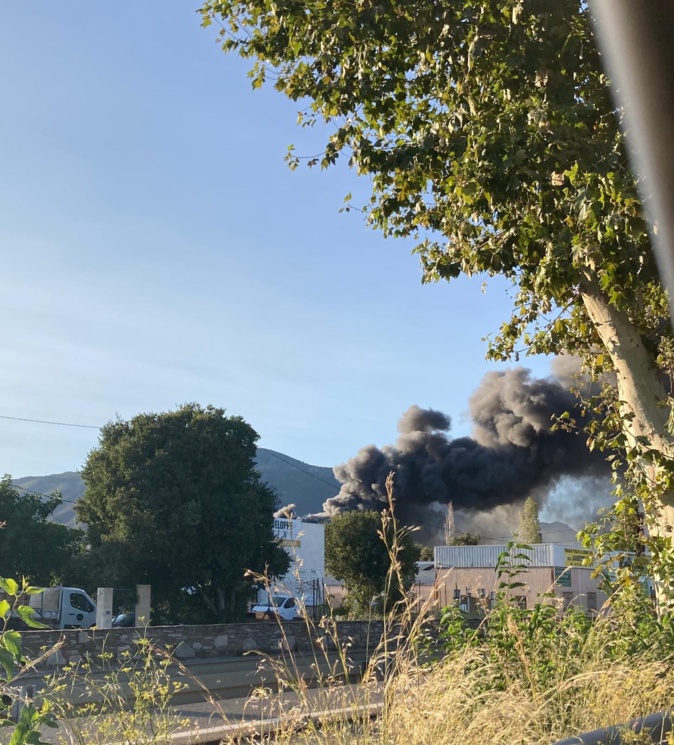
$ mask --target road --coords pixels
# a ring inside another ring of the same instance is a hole
[[[257,656],[231,657],[213,660],[195,660],[182,664],[172,664],[167,668],[170,678],[186,686],[173,697],[169,715],[174,723],[173,729],[192,732],[217,729],[239,722],[259,723],[287,712],[308,714],[319,709],[337,709],[379,701],[377,690],[354,684],[365,662],[365,653],[352,652],[348,668],[350,682],[346,680],[344,667],[336,653],[316,659],[312,655],[295,653],[280,676],[273,666],[283,665],[282,658],[274,658],[271,666]],[[68,688],[67,696],[71,703],[80,706],[92,702],[101,702],[106,694],[104,687],[106,672],[96,672],[89,683],[78,679]],[[83,738],[80,730],[90,728],[91,718],[74,719],[70,727],[44,731],[44,742],[106,742],[90,732]],[[38,693],[45,684],[43,676],[27,675],[21,678],[23,687],[32,686]],[[185,736],[176,740],[177,744],[211,741],[198,736]],[[128,674],[120,673],[122,690],[128,693]],[[70,738],[60,740],[68,729],[73,733]],[[8,742],[8,738],[0,735],[0,743]],[[298,687],[303,691],[299,696],[295,691]],[[279,687],[279,677],[285,684]],[[123,715],[128,723],[130,715]]]
[[[279,676],[287,684],[302,680],[307,684],[313,684],[335,676],[345,678],[347,673],[351,680],[358,678],[365,663],[365,652],[351,651],[346,666],[336,653],[316,655],[297,652],[290,657],[265,657],[254,655],[220,658],[209,660],[190,660],[171,664],[166,669],[169,679],[180,683],[182,690],[174,696],[174,703],[191,703],[203,701],[206,693],[217,699],[235,698],[246,696],[252,688],[266,687],[275,690]],[[66,675],[68,701],[74,705],[82,705],[103,700],[105,696],[104,685],[111,677],[111,671],[98,670],[90,673],[86,677]],[[25,674],[17,681],[24,689],[31,688],[37,694],[45,687],[45,678],[44,674]],[[117,674],[121,690],[125,698],[129,692],[129,673],[122,671]]]
[[[329,689],[311,689],[300,695],[291,691],[270,694],[267,698],[245,697],[181,705],[172,709],[169,714],[172,720],[169,741],[174,745],[218,745],[225,736],[228,741],[245,737],[247,742],[252,734],[269,734],[281,726],[286,729],[296,726],[298,722],[310,719],[322,721],[333,718],[358,718],[376,716],[381,710],[382,693],[380,689],[356,684],[350,684]],[[57,730],[45,728],[41,734],[43,742],[56,745],[120,745],[129,735],[128,731],[111,731],[108,718],[105,734],[97,731],[95,722],[89,718],[60,722]],[[0,730],[0,743],[8,744],[11,732]]]

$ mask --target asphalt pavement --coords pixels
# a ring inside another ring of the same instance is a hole
[[[313,716],[328,717],[332,715],[367,716],[378,712],[382,698],[382,690],[377,686],[365,686],[361,684],[348,684],[324,688],[312,688],[299,693],[291,690],[279,691],[255,691],[249,696],[197,702],[173,707],[164,715],[158,715],[148,729],[160,730],[165,722],[169,722],[170,740],[139,740],[139,742],[170,742],[176,745],[209,745],[220,742],[221,737],[257,731],[269,732],[280,726],[292,726]],[[126,718],[125,725],[129,724],[130,713],[120,712],[107,720],[103,735],[94,718],[88,717],[60,722],[57,729],[44,728],[42,735],[43,742],[56,745],[110,745],[123,742],[125,729],[121,718]],[[10,731],[0,732],[0,743],[9,743]],[[115,731],[114,724],[115,718],[119,719],[119,726]]]
[[[229,657],[212,660],[195,660],[169,666],[168,671],[172,680],[179,680],[185,687],[175,698],[166,716],[156,716],[152,726],[171,720],[171,731],[194,734],[175,737],[174,742],[184,745],[190,743],[213,742],[198,734],[206,731],[217,732],[242,722],[250,723],[273,722],[280,716],[305,716],[317,711],[331,711],[377,703],[380,699],[378,689],[355,684],[365,660],[364,653],[353,652],[349,670],[351,682],[347,681],[342,664],[336,654],[317,657],[311,654],[295,654],[285,662],[285,670],[279,677],[287,683],[279,688],[275,665],[283,665],[283,658],[274,658],[271,662],[257,656]],[[123,724],[130,722],[131,712],[120,712],[107,720],[105,740],[94,725],[91,717],[79,717],[61,725],[57,730],[44,729],[43,740],[48,743],[66,743],[70,745],[109,745],[114,740],[123,739],[114,735],[123,732]],[[72,702],[82,704],[102,701],[106,671],[99,671],[93,674],[93,682],[77,681],[67,693]],[[33,674],[21,678],[22,687],[31,686],[38,692],[44,684],[44,676]],[[0,744],[9,742],[8,730],[0,731]],[[122,673],[122,689],[128,684]]]

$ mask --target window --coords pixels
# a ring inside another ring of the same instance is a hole
[[[295,607],[295,602],[294,598],[288,598],[285,602],[283,606],[285,608],[291,608]]]
[[[94,606],[83,594],[79,593],[70,593],[70,604],[74,609],[88,613],[94,611]]]
[[[569,606],[573,600],[573,592],[564,592],[562,593],[563,601],[563,609],[566,610]]]
[[[586,592],[587,610],[596,611],[597,609],[597,592]]]

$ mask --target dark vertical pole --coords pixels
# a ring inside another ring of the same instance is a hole
[[[674,2],[670,0],[590,0],[590,8],[595,21],[601,52],[610,77],[613,95],[621,111],[621,125],[626,136],[633,167],[638,175],[640,192],[645,208],[662,280],[670,291],[670,308],[674,308]]]

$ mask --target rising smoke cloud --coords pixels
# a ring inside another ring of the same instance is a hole
[[[608,478],[609,470],[604,454],[588,451],[583,433],[552,428],[555,418],[569,410],[580,428],[585,423],[577,398],[558,379],[536,379],[524,367],[487,374],[468,402],[474,430],[471,437],[451,438],[451,418],[440,411],[411,406],[398,422],[399,436],[395,444],[379,448],[373,445],[366,446],[345,463],[334,468],[334,474],[342,484],[339,494],[323,505],[329,516],[356,509],[381,509],[387,505],[385,482],[388,474],[393,471],[397,514],[406,524],[423,524],[429,519],[429,508],[452,501],[456,510],[467,512],[488,511],[500,506],[517,504],[531,494],[541,501],[565,477],[587,477]]]

